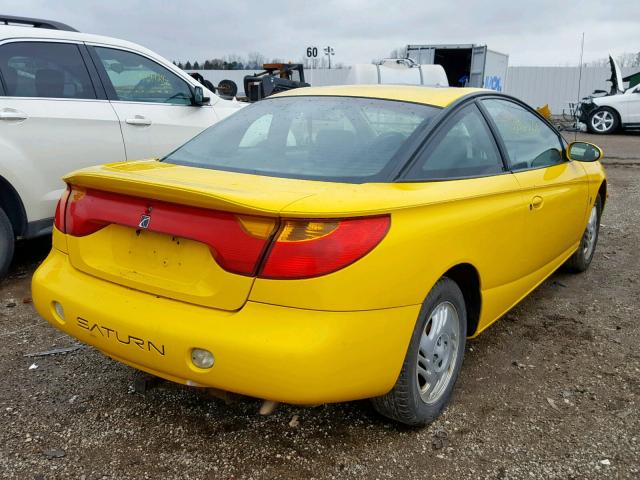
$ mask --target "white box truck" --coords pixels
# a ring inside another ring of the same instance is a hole
[[[507,74],[508,62],[508,55],[488,49],[486,45],[468,44],[448,44],[446,45],[407,45],[407,57],[419,64],[435,64],[440,65],[444,68],[450,86],[482,87],[504,92]]]

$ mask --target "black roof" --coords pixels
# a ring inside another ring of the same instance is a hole
[[[4,24],[7,25],[22,25],[31,26],[35,28],[43,28],[47,29],[69,31],[75,32],[79,31],[72,27],[60,22],[50,20],[15,16],[6,15],[0,14],[0,25]]]

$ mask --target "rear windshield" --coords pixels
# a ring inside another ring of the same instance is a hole
[[[361,182],[381,177],[384,171],[394,166],[394,158],[410,136],[429,123],[439,110],[435,107],[410,103],[366,98],[305,96],[267,99],[250,105],[211,127],[166,157],[166,162],[223,170],[292,178],[349,182]]]

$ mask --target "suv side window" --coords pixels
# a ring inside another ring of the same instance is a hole
[[[510,167],[514,170],[518,170],[551,166],[563,162],[562,145],[558,135],[547,125],[531,112],[511,101],[498,99],[485,99],[482,103],[494,121],[505,145],[509,157]]]
[[[0,46],[0,72],[6,96],[76,99],[95,99],[96,95],[86,66],[80,52],[78,45],[74,44],[51,42],[12,42]]]
[[[494,175],[504,172],[502,160],[492,135],[481,113],[476,105],[469,105],[454,115],[420,155],[405,178],[419,180],[440,179]]]
[[[124,101],[159,103],[183,105],[191,105],[192,94],[188,84],[167,69],[146,57],[130,52],[111,48],[95,47],[96,52],[103,66],[114,89],[117,100]]]

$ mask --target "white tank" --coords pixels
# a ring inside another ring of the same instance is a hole
[[[352,67],[347,78],[347,84],[396,84],[419,85],[448,87],[449,85],[445,71],[441,65],[422,65],[416,64],[408,59],[386,59],[378,64],[357,64]]]

